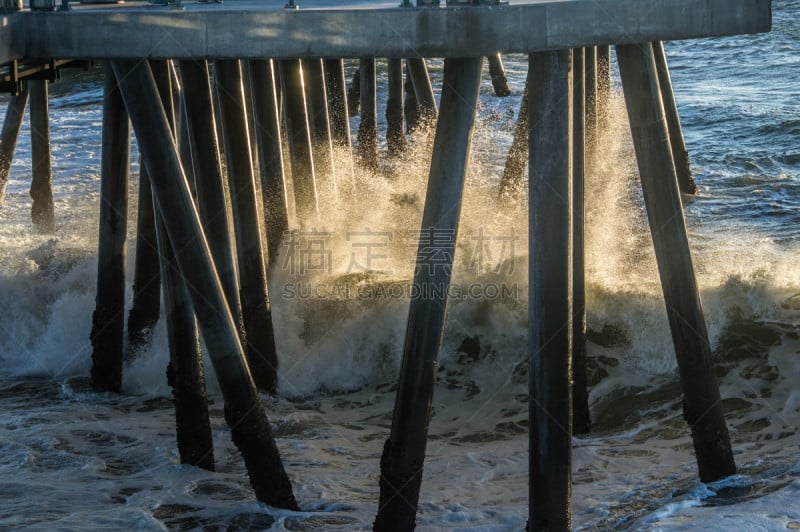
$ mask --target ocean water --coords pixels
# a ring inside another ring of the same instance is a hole
[[[279,396],[263,397],[302,512],[279,511],[257,502],[223,419],[221,397],[212,372],[208,371],[217,473],[179,464],[170,391],[166,383],[167,343],[163,323],[154,328],[152,343],[126,361],[122,395],[95,392],[88,381],[91,353],[89,338],[95,291],[102,88],[96,72],[70,74],[52,87],[50,100],[57,229],[55,236],[35,235],[29,223],[30,146],[27,125],[22,131],[0,221],[0,529],[81,530],[369,530],[377,507],[380,453],[389,431],[408,305],[403,288],[413,269],[429,156],[422,141],[413,141],[408,157],[384,162],[380,176],[353,171],[345,154],[338,154],[337,193],[324,197],[321,216],[297,233],[300,248],[285,247],[269,277],[281,368]],[[739,474],[714,484],[700,484],[681,405],[680,388],[616,72],[609,120],[587,179],[587,282],[592,434],[573,438],[574,522],[578,530],[800,530],[800,388],[800,145],[800,0],[774,0],[774,30],[768,34],[665,44],[699,193],[684,210]],[[527,206],[525,201],[501,204],[495,198],[527,68],[524,56],[506,57],[512,97],[495,99],[487,75],[483,82],[454,270],[455,291],[449,307],[418,517],[419,530],[523,530],[527,513]],[[131,193],[135,199],[138,167],[134,156]],[[441,77],[441,60],[429,63],[435,80]],[[132,273],[134,233],[130,232],[128,266]],[[379,64],[379,84],[385,92],[385,66]]]

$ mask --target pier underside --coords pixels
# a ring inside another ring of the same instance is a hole
[[[621,44],[753,33],[769,31],[771,22],[771,0],[600,0],[511,0],[510,5],[426,8],[397,8],[398,2],[302,0],[297,10],[284,8],[285,0],[227,0],[224,4],[187,2],[183,11],[142,3],[74,5],[72,12],[21,12],[0,18],[0,64],[14,60],[142,58],[187,59],[343,57],[443,57],[447,56],[478,57],[497,52],[529,52],[608,44]]]

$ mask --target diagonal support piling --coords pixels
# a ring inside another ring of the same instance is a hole
[[[664,111],[659,94],[659,83],[653,49],[649,42],[635,45],[617,45],[616,50],[648,217],[684,395],[683,407],[684,417],[690,426],[701,482],[715,481],[736,472],[727,426],[724,419],[706,326],[694,271]]]
[[[441,111],[436,131],[421,230],[414,285],[425,297],[411,299],[399,384],[392,421],[391,434],[385,445],[381,461],[380,502],[374,525],[375,531],[412,530],[415,525],[437,365],[443,335],[447,301],[446,295],[450,283],[464,181],[466,176],[482,66],[482,58],[447,58],[445,62]]]
[[[685,142],[676,102],[674,96],[671,79],[663,44],[661,41],[654,41],[652,45],[657,71],[659,86],[667,124],[671,148],[680,190],[683,194],[693,195],[697,193],[698,189],[693,177],[687,148]]]
[[[16,146],[22,124],[25,109],[27,105],[29,97],[28,82],[22,82],[20,86],[20,92],[10,97],[5,117],[0,135],[0,205],[3,201]]]

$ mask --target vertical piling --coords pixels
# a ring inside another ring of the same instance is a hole
[[[410,134],[416,130],[419,124],[420,115],[419,106],[411,79],[406,61],[405,73],[406,73],[404,85],[405,96],[404,109],[404,113],[406,124],[406,132]]]
[[[572,61],[569,49],[530,54],[529,85],[529,226],[529,379],[530,489],[529,530],[571,530],[571,430],[572,424],[571,395],[572,287],[572,223],[571,172],[572,144],[570,136],[572,88],[571,71]]]
[[[314,162],[312,158],[312,153],[306,102],[303,86],[303,75],[299,60],[280,60],[279,66],[285,110],[285,116],[292,173],[292,182],[294,191],[296,210],[300,226],[315,222],[318,214],[318,201]]]
[[[244,94],[245,114],[247,121],[249,137],[249,143],[251,150],[251,158],[252,172],[254,176],[260,176],[260,163],[255,148],[257,144],[254,109],[254,102],[255,96],[252,92],[252,71],[251,67],[252,61],[246,60],[242,60],[240,64],[242,73]]]
[[[436,100],[426,64],[424,58],[409,58],[407,61],[408,74],[412,81],[415,96],[419,106],[420,116],[420,121],[425,128],[433,127],[438,113],[436,104]]]
[[[175,260],[175,255],[168,238],[163,223],[157,223],[157,237],[160,253],[164,294],[164,303],[170,359],[167,369],[167,380],[172,389],[175,412],[177,445],[181,463],[196,466],[211,471],[215,470],[212,437],[206,392],[204,370],[197,325],[188,292]]]
[[[41,233],[53,233],[55,229],[52,166],[50,147],[50,136],[48,98],[48,80],[29,80],[30,104],[30,116],[32,171],[32,181],[30,191],[30,195],[33,200],[31,212],[32,221],[36,230]]]
[[[381,462],[380,504],[374,525],[375,530],[410,530],[414,528],[420,488],[437,362],[443,334],[447,292],[450,281],[464,181],[467,169],[474,118],[480,82],[482,60],[478,58],[449,58],[445,60],[441,113],[436,131],[414,281],[414,286],[429,297],[411,299],[399,384],[392,421],[391,435],[385,445]]]
[[[167,380],[172,389],[176,418],[176,437],[181,462],[210,470],[214,470],[213,443],[206,394],[202,354],[200,346],[198,327],[185,282],[175,263],[175,252],[165,230],[163,216],[159,209],[155,209],[154,215],[163,290],[163,299],[170,357],[167,369]],[[179,135],[179,121],[175,111],[177,79],[170,61],[150,61],[154,78],[172,137],[173,146]],[[185,183],[191,192],[188,178]]]
[[[586,47],[584,54],[584,62],[585,66],[584,75],[585,80],[584,84],[585,100],[585,135],[589,153],[594,155],[598,129],[597,72],[597,47]]]
[[[235,322],[229,312],[200,222],[193,204],[182,168],[171,137],[164,110],[160,103],[153,75],[147,62],[128,60],[113,62],[114,70],[145,161],[150,170],[153,193],[164,221],[165,229],[176,253],[176,260],[189,292],[225,401],[225,414],[235,443],[242,453],[256,496],[261,501],[279,508],[298,510],[289,480],[284,469],[269,422],[245,361]]]
[[[213,259],[232,315],[235,321],[239,322],[241,313],[239,299],[237,274],[229,228],[222,164],[213,109],[213,96],[210,80],[210,74],[207,62],[186,60],[179,63],[180,73],[184,88],[183,99],[187,116],[187,127],[190,141],[197,160],[196,181],[198,213],[210,246]]]
[[[506,76],[501,54],[498,53],[487,56],[489,68],[489,72],[496,97],[505,97],[510,95],[511,93]]]
[[[312,141],[312,150],[318,190],[323,195],[331,195],[336,193],[336,178],[333,163],[333,158],[331,134],[327,101],[327,91],[322,59],[303,59],[302,61],[311,137]]]
[[[344,65],[343,59],[325,59],[324,61],[330,123],[331,137],[334,145],[350,149],[351,145],[351,136],[347,103],[347,92]]]
[[[375,58],[361,58],[360,63],[360,120],[357,137],[357,151],[358,161],[361,166],[372,171],[377,171],[379,167],[378,154],[377,123],[376,72]]]
[[[652,43],[653,51],[656,64],[660,91],[666,118],[671,148],[676,169],[679,188],[682,193],[692,195],[697,193],[698,189],[693,177],[688,153],[673,92],[671,80],[663,44],[660,40]]]
[[[137,232],[132,306],[128,318],[128,328],[129,350],[134,352],[149,342],[154,327],[158,320],[160,311],[160,296],[161,280],[155,228],[152,193],[147,170],[144,164],[140,164],[137,221]]]
[[[403,125],[403,76],[402,59],[396,58],[390,58],[388,61],[388,98],[386,110],[387,130],[386,137],[389,154],[396,155],[406,151],[407,145]]]
[[[3,200],[17,142],[29,96],[28,82],[21,82],[21,89],[19,93],[10,97],[5,117],[0,135],[0,205]]]
[[[515,127],[503,174],[500,181],[498,197],[503,200],[508,201],[514,200],[520,196],[525,181],[526,171],[526,164],[528,157],[528,112],[529,107],[528,98],[528,82],[527,80],[521,99]]]
[[[91,375],[93,384],[100,389],[117,392],[121,390],[124,338],[125,280],[125,266],[127,231],[128,185],[130,162],[130,123],[110,65],[105,66],[101,168],[101,187],[96,304],[93,316],[90,337],[93,349]]]
[[[270,393],[275,393],[277,388],[277,357],[267,283],[261,223],[257,212],[257,201],[247,120],[242,70],[239,61],[225,60],[216,62],[216,78],[219,85],[220,103],[220,116],[222,125],[235,231],[237,259],[240,283],[240,299],[245,332],[247,361],[254,381],[258,388]]]
[[[572,225],[573,245],[572,249],[573,257],[572,295],[573,299],[572,372],[572,395],[573,417],[572,429],[574,434],[587,434],[590,429],[590,418],[587,383],[586,318],[585,272],[584,249],[584,218],[585,146],[585,63],[584,48],[575,48],[573,52],[573,118],[572,127],[573,147],[572,162],[573,202],[573,221]]]
[[[346,98],[349,116],[351,117],[359,115],[360,110],[360,86],[361,78],[360,69],[357,68],[353,74],[349,88],[347,90]]]
[[[659,94],[659,83],[653,49],[649,43],[630,45],[617,45],[616,50],[648,217],[684,395],[683,407],[684,417],[690,426],[701,482],[712,482],[736,472],[728,431],[722,410],[707,331],[693,267],[664,111]]]
[[[596,93],[597,103],[597,117],[598,129],[604,128],[609,118],[609,108],[611,93],[611,70],[610,49],[610,45],[596,46],[597,51],[596,59],[597,63],[596,70],[596,77],[597,89]]]
[[[281,137],[281,131],[274,65],[272,60],[253,60],[251,64],[251,76],[256,132],[256,144],[261,170],[260,179],[269,264],[273,265],[279,253],[283,237],[289,227],[288,220],[287,192],[285,179]]]

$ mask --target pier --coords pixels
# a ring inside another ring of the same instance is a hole
[[[489,74],[497,97],[507,96],[502,54],[529,54],[529,71],[513,143],[496,195],[517,202],[528,179],[529,231],[529,530],[571,530],[571,435],[591,431],[586,384],[586,306],[584,272],[584,184],[610,89],[611,46],[615,52],[684,396],[683,413],[690,430],[701,482],[713,482],[736,472],[693,266],[680,195],[696,193],[662,41],[758,33],[771,30],[771,0],[559,0],[408,2],[301,0],[227,0],[224,4],[192,2],[159,8],[142,2],[73,4],[60,11],[52,0],[24,10],[18,2],[3,2],[0,29],[0,88],[12,94],[0,137],[0,199],[4,189],[25,106],[30,105],[33,156],[32,223],[42,234],[54,231],[47,91],[61,69],[101,63],[105,71],[102,174],[96,309],[92,326],[92,380],[98,389],[119,392],[124,352],[125,279],[134,276],[134,300],[127,327],[131,346],[147,342],[146,332],[160,315],[167,319],[170,342],[170,383],[173,387],[181,462],[214,469],[199,335],[204,341],[225,401],[225,418],[244,461],[257,499],[279,509],[300,510],[261,396],[277,392],[276,327],[266,285],[283,236],[288,230],[312,227],[326,215],[320,198],[352,187],[353,164],[380,173],[379,135],[386,135],[389,157],[404,152],[409,132],[424,139],[432,153],[420,233],[432,235],[419,245],[413,286],[444,287],[410,303],[393,419],[376,472],[380,474],[375,530],[412,530],[416,524],[431,412],[480,83]],[[135,272],[125,272],[130,140],[135,133],[142,160]],[[378,131],[375,62],[386,59],[389,73],[388,132]],[[344,61],[357,61],[359,132],[351,139]],[[443,84],[434,89],[424,61],[444,58]],[[334,149],[350,152],[347,165],[334,158]],[[454,235],[449,239],[434,239],[436,232]]]

